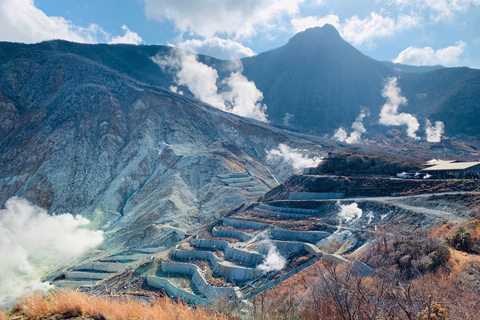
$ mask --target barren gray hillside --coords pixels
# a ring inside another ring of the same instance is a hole
[[[142,236],[142,246],[159,245],[155,239],[164,232],[166,227],[177,227],[187,231],[223,215],[230,210],[261,195],[278,184],[266,166],[266,150],[277,148],[280,143],[286,143],[292,147],[308,148],[318,155],[324,152],[318,144],[321,139],[288,133],[258,122],[229,114],[161,88],[140,82],[101,63],[75,53],[49,50],[44,52],[40,50],[29,53],[6,55],[4,50],[0,59],[0,205],[13,196],[23,197],[55,213],[69,212],[83,215],[93,220],[93,227],[107,230],[107,245],[139,246],[138,237]],[[281,166],[282,174],[288,175],[288,166]]]

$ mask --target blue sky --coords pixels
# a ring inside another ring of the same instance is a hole
[[[364,53],[376,59],[419,65],[441,64],[447,66],[466,66],[480,68],[480,0],[272,0],[80,0],[0,0],[0,40],[32,43],[57,38],[80,42],[132,43],[137,44],[169,44],[222,58],[236,58],[255,54],[281,46],[296,33],[308,27],[319,26],[328,23],[335,25],[345,39]]]

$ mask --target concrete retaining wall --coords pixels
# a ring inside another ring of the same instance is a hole
[[[252,266],[255,267],[263,262],[264,258],[261,254],[247,251],[236,248],[230,246],[228,242],[220,240],[200,239],[195,239],[194,241],[196,247],[213,249],[217,248],[223,250],[225,258],[234,260],[239,261]]]
[[[176,259],[185,260],[196,260],[196,259],[209,261],[212,267],[212,270],[223,276],[230,281],[243,282],[252,279],[257,275],[257,271],[255,269],[238,266],[235,266],[227,262],[224,262],[213,253],[208,251],[195,251],[177,250],[172,253],[172,257]]]
[[[318,249],[315,245],[307,243],[305,243],[303,244],[304,248],[303,249],[309,253],[313,255],[318,258],[322,257],[323,256],[323,252]]]
[[[245,242],[251,239],[251,235],[248,234],[242,231],[236,230],[221,229],[217,229],[215,226],[212,230],[212,235],[216,237],[227,237],[239,239],[240,241]]]
[[[269,226],[266,224],[261,223],[252,221],[241,220],[237,220],[229,218],[225,218],[223,221],[223,225],[226,226],[231,226],[236,228],[260,230],[265,228]]]
[[[261,209],[273,211],[284,212],[289,213],[308,214],[314,214],[318,213],[318,210],[311,209],[295,208],[283,207],[273,206],[260,203],[257,207]]]
[[[194,240],[195,247],[202,248],[225,250],[228,248],[229,244],[228,242],[222,240],[204,239],[200,239],[198,238]]]
[[[249,177],[248,173],[240,172],[238,173],[233,173],[223,174],[217,175],[218,178],[223,179],[236,178]]]
[[[129,265],[129,263],[117,263],[111,262],[113,263],[105,262],[90,262],[78,266],[73,269],[74,270],[87,270],[92,271],[113,272],[117,272],[124,269],[125,267]]]
[[[228,186],[232,187],[245,188],[250,187],[254,187],[258,185],[253,181],[249,182],[243,182],[233,183],[229,183]]]
[[[319,241],[331,235],[332,234],[324,231],[297,231],[277,229],[271,229],[271,234],[272,238],[283,240],[307,242],[315,244]]]
[[[185,301],[189,303],[194,303],[202,305],[206,305],[208,303],[208,299],[193,294],[185,291],[179,288],[172,284],[168,279],[160,278],[155,276],[147,275],[146,278],[147,284],[153,287],[157,288],[161,288],[165,290],[169,296],[175,297]]]
[[[259,254],[260,253],[251,252],[236,248],[228,246],[226,250],[225,251],[225,256],[226,258],[242,262],[250,266],[255,267],[259,265],[263,262],[264,258],[263,255]]]
[[[151,257],[153,255],[151,254],[144,254],[136,253],[138,254],[124,255],[113,256],[102,258],[101,257],[100,261],[112,262],[123,261],[136,261],[146,259]]]
[[[218,267],[227,280],[231,280],[239,282],[242,282],[250,280],[260,275],[260,272],[256,269],[237,266],[233,266],[225,262],[219,262]]]
[[[305,192],[293,192],[289,194],[289,200],[317,200],[336,199],[344,199],[345,197],[345,193],[325,193]]]
[[[303,244],[302,242],[290,241],[281,241],[271,240],[270,242],[274,244],[278,250],[281,255],[286,258],[293,254],[303,250]],[[268,254],[269,246],[265,246],[261,245],[257,250],[263,254],[267,255]]]
[[[186,274],[192,276],[192,282],[199,291],[207,298],[211,300],[216,301],[222,298],[238,298],[235,288],[231,287],[216,287],[209,284],[204,278],[201,274],[199,268],[195,265],[186,263],[172,262],[162,262],[161,265],[162,272],[167,273],[175,273]]]
[[[61,281],[57,281],[53,284],[57,287],[68,288],[72,289],[76,289],[81,286],[90,287],[88,286],[93,286],[99,281],[95,280],[85,280],[81,281],[67,280],[59,280]]]
[[[286,218],[297,219],[301,220],[306,219],[311,217],[311,215],[303,214],[299,214],[283,212],[269,210],[258,208],[253,208],[252,211],[265,214],[277,216],[281,216]]]
[[[104,273],[88,272],[74,271],[70,271],[65,273],[65,279],[69,280],[80,279],[98,280],[102,280],[116,273],[114,273],[102,272]]]
[[[252,178],[250,177],[243,177],[241,178],[226,178],[222,179],[221,178],[222,182],[229,184],[234,183],[240,183],[252,181]]]

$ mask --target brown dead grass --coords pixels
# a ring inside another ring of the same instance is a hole
[[[217,226],[216,229],[219,230],[232,230],[241,231],[247,233],[253,233],[257,230],[252,229],[236,228],[232,226]]]
[[[235,243],[239,242],[239,239],[227,237],[216,237],[212,235],[209,233],[204,233],[200,235],[202,236],[200,237],[207,239],[216,240],[220,240],[225,241],[229,243]]]
[[[209,284],[214,286],[221,287],[226,285],[226,282],[224,278],[213,278],[213,277],[207,280],[206,280]]]
[[[441,226],[430,231],[428,234],[431,237],[438,237],[445,236],[446,232],[448,232],[455,224],[454,222],[450,221],[449,222]]]
[[[0,311],[0,320],[7,320],[7,317],[2,313],[4,312]]]
[[[231,319],[231,317],[212,310],[201,307],[194,308],[182,303],[177,303],[168,298],[157,299],[154,303],[149,303],[137,300],[127,297],[115,300],[93,296],[88,296],[77,292],[69,291],[59,291],[44,297],[39,294],[34,295],[24,299],[18,303],[11,318],[20,317],[24,319],[34,320],[53,316],[54,315],[61,315],[63,319],[79,316],[87,316],[96,319],[123,320],[134,319],[157,320],[186,319],[184,320],[197,319]]]

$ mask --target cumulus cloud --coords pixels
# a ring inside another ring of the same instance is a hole
[[[43,274],[82,254],[88,249],[96,246],[102,242],[103,236],[101,231],[89,231],[80,227],[90,222],[80,216],[74,217],[70,214],[65,214],[52,216],[47,214],[45,210],[33,205],[27,201],[19,198],[10,198],[5,205],[5,209],[0,210],[0,307],[13,303],[16,298],[37,290],[47,291],[51,286],[47,283],[42,283],[38,277]]]
[[[3,41],[9,41],[29,43],[34,43],[47,40],[58,39],[62,39],[76,42],[89,43],[96,42],[96,38],[100,35],[104,34],[103,30],[97,25],[93,24],[86,28],[75,25],[70,21],[66,20],[62,17],[48,16],[42,11],[36,7],[33,0],[0,0],[0,39]]]
[[[266,150],[267,156],[266,161],[272,164],[277,163],[284,162],[290,165],[294,170],[298,172],[305,168],[316,167],[323,160],[319,157],[310,157],[308,152],[304,150],[293,149],[288,146],[284,144],[279,144],[278,149]]]
[[[190,51],[194,52],[198,54],[203,54],[211,56],[220,59],[228,60],[231,59],[239,59],[245,57],[249,57],[255,55],[255,52],[249,48],[244,46],[240,43],[229,39],[223,39],[216,37],[206,39],[202,40],[195,39],[187,40],[178,44],[178,47],[186,51]]]
[[[7,41],[29,43],[37,43],[43,41],[60,39],[74,42],[85,43],[96,43],[101,42],[138,44],[143,41],[139,35],[131,31],[125,25],[121,28],[126,32],[124,36],[113,37],[99,26],[95,24],[91,24],[87,27],[83,27],[76,25],[72,22],[61,17],[53,16],[48,16],[41,10],[36,7],[33,0],[0,0],[0,41]]]
[[[345,129],[340,127],[336,130],[334,134],[334,138],[341,142],[345,142],[349,144],[353,144],[361,142],[361,138],[362,134],[367,133],[363,123],[364,118],[369,115],[369,110],[363,107],[360,112],[355,121],[351,126],[353,130],[349,136]]]
[[[401,15],[395,20],[390,17],[381,15],[374,12],[372,12],[369,17],[362,20],[358,16],[354,16],[346,20],[341,29],[341,33],[344,39],[355,45],[361,45],[365,43],[373,46],[373,39],[382,37],[391,36],[397,33],[397,32],[409,29],[419,24],[419,18],[415,16],[405,15]]]
[[[126,33],[122,36],[118,36],[114,37],[107,43],[111,44],[133,44],[137,45],[143,42],[143,40],[137,33],[133,32],[125,25],[124,26],[123,24],[122,29]]]
[[[145,0],[145,12],[146,16],[153,19],[162,20],[167,19],[173,21],[177,29],[182,32],[187,32],[209,38],[219,35],[225,34],[237,38],[245,38],[255,35],[258,27],[268,28],[275,23],[275,19],[284,15],[293,15],[299,11],[298,6],[304,0],[245,0],[241,1],[235,0],[186,0],[182,1],[172,0]]]
[[[433,21],[447,20],[453,18],[456,13],[460,13],[468,11],[471,8],[480,5],[480,0],[393,0],[393,3],[397,5],[401,8],[406,8],[416,12],[427,12],[430,16]]]
[[[412,138],[417,140],[421,139],[416,134],[416,132],[420,126],[418,120],[413,115],[406,113],[398,113],[399,106],[407,104],[407,99],[401,95],[401,91],[397,84],[397,78],[393,77],[388,79],[382,91],[382,96],[388,101],[381,108],[379,123],[388,126],[398,126],[407,125],[407,135]]]
[[[333,14],[322,17],[306,16],[308,17],[292,19],[291,22],[296,32],[300,32],[305,30],[309,28],[319,27],[323,27],[325,24],[329,24],[333,26],[338,29],[340,28],[339,17]]]
[[[267,107],[260,102],[263,100],[263,93],[257,89],[253,81],[249,81],[238,69],[241,69],[241,62],[237,61],[231,66],[238,70],[233,72],[226,78],[220,82],[226,86],[227,90],[219,92],[217,86],[218,74],[216,70],[198,61],[196,55],[192,54],[187,54],[181,51],[176,51],[176,55],[164,56],[157,55],[151,59],[165,71],[167,67],[175,72],[176,81],[177,85],[182,85],[187,87],[196,98],[217,108],[231,113],[265,122],[268,122],[265,112]],[[177,87],[171,87],[172,91],[176,92]]]
[[[434,126],[433,127],[431,123],[427,118],[426,123],[425,130],[428,142],[437,143],[441,141],[442,134],[444,133],[444,123],[441,121],[436,121]]]
[[[409,47],[402,51],[392,62],[397,63],[408,64],[418,66],[432,65],[436,65],[453,66],[459,64],[459,58],[467,47],[466,43],[462,41],[458,41],[455,46],[448,46],[448,47],[436,50],[430,47],[418,48],[413,47]]]

